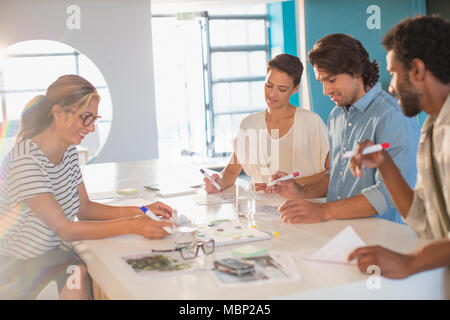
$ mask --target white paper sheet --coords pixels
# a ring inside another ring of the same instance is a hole
[[[116,199],[112,199],[106,202],[107,201],[101,202],[112,206],[141,206],[150,204],[152,201],[147,200],[140,198],[122,198],[124,197]]]
[[[194,197],[195,202],[199,205],[221,204],[224,203],[233,203],[236,201],[236,197],[234,187],[232,188],[230,187],[224,191],[217,193],[207,194],[200,196]],[[274,199],[278,199],[279,195],[265,194],[262,192],[257,192],[255,195],[255,200],[260,201],[274,201]]]
[[[256,209],[256,216],[261,219],[267,221],[273,221],[280,220],[280,214],[278,211],[278,205],[276,206],[268,205],[264,205],[262,206],[257,206]]]
[[[356,264],[356,260],[349,262],[348,259],[349,255],[357,248],[366,246],[365,244],[351,226],[348,226],[338,234],[327,243],[323,247],[316,251],[312,254],[305,257],[303,259],[325,262],[337,263],[350,264]]]
[[[128,196],[118,194],[116,191],[108,191],[106,192],[88,193],[90,201],[93,201],[105,203],[112,200],[117,199],[122,199],[127,197]]]
[[[199,205],[207,205],[216,204],[229,203],[233,203],[236,201],[236,197],[234,193],[230,194],[231,193],[218,193],[216,194],[212,194],[195,197],[194,198],[195,202]]]
[[[198,189],[199,191],[198,185],[173,184],[161,184],[157,185],[145,186],[146,189],[156,191],[156,195],[163,198],[168,197],[173,197],[180,196],[197,193]]]

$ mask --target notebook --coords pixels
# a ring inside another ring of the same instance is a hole
[[[202,226],[197,228],[197,237],[200,239],[214,239],[216,247],[230,246],[239,244],[265,240],[269,240],[273,237],[270,233],[262,231],[258,229],[253,228],[242,225],[238,222],[234,222],[226,221],[228,222],[223,222],[211,224],[207,226]]]

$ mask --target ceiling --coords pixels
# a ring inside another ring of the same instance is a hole
[[[152,14],[174,13],[185,12],[192,12],[205,11],[214,8],[227,8],[239,6],[249,6],[263,3],[280,2],[284,0],[151,0],[152,10]]]

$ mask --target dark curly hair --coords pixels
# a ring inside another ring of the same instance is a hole
[[[288,54],[280,54],[271,59],[267,64],[267,73],[271,68],[275,68],[286,73],[290,76],[293,81],[295,88],[299,84],[302,74],[303,70],[303,66],[299,58],[295,56]]]
[[[379,66],[376,60],[370,62],[368,53],[362,45],[360,41],[346,34],[330,34],[320,39],[308,53],[308,59],[313,66],[326,72],[332,74],[337,74],[346,73],[352,75],[361,75],[365,88],[371,88],[377,83],[379,76]]]
[[[421,15],[414,18],[406,18],[401,21],[384,35],[382,42],[387,51],[393,50],[397,59],[404,64],[408,70],[411,66],[411,61],[416,58],[421,59],[424,63],[427,69],[431,71],[435,77],[445,84],[450,83],[450,23],[439,15]]]

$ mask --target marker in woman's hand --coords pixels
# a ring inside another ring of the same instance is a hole
[[[364,155],[380,151],[386,149],[390,147],[390,143],[384,143],[380,144],[377,144],[366,147],[362,152],[362,155]],[[356,151],[354,150],[352,151],[348,151],[342,154],[341,153],[341,158],[349,158],[353,157],[356,153]]]
[[[273,186],[279,181],[284,181],[292,179],[298,176],[299,176],[299,172],[294,172],[294,173],[284,176],[275,180],[271,181],[266,185],[269,187]]]
[[[161,221],[160,217],[159,217],[146,207],[145,206],[141,206],[140,209],[145,214],[151,219],[157,221]],[[173,233],[172,229],[170,227],[166,226],[164,226],[163,229],[167,232],[171,234]]]
[[[207,179],[211,181],[215,188],[219,190],[223,190],[222,189],[218,183],[210,176],[204,171],[206,170],[200,169],[200,171]]]

